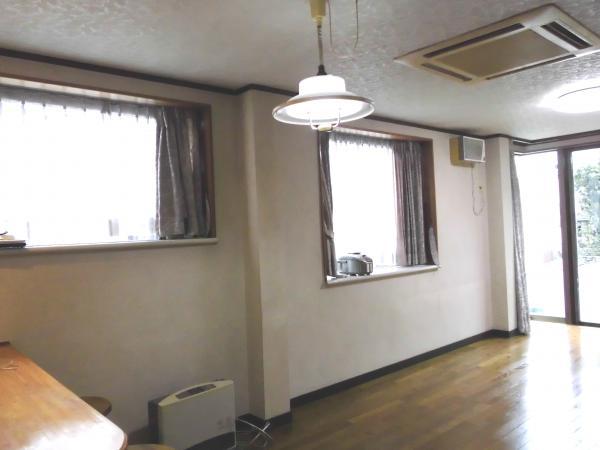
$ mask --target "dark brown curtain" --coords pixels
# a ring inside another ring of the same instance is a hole
[[[322,241],[323,251],[323,261],[326,275],[333,277],[337,276],[337,266],[334,241],[333,218],[333,206],[329,154],[329,133],[319,131],[318,136],[320,178],[321,216]]]
[[[156,159],[157,181],[157,231],[161,239],[205,237],[213,236],[209,196],[207,169],[207,151],[204,133],[203,112],[199,110],[173,107],[159,107],[156,112],[157,126],[157,152]]]
[[[422,161],[422,146],[420,142],[404,141],[394,141],[394,158],[397,194],[398,233],[397,254],[397,260],[399,265],[411,266],[427,264],[428,260],[427,256],[426,229],[424,217]]]

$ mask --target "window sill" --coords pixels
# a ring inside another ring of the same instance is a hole
[[[438,270],[441,266],[433,265],[420,265],[422,266],[400,267],[402,266],[386,267],[375,267],[373,273],[369,275],[351,276],[326,280],[325,287],[333,287],[343,285],[359,283],[397,277],[429,272]]]
[[[98,243],[88,244],[74,244],[43,246],[32,246],[21,248],[10,248],[0,249],[0,256],[19,255],[42,254],[70,253],[124,250],[161,248],[208,245],[213,245],[218,243],[218,238],[196,238],[192,239],[181,239],[163,240],[141,241],[117,242]]]

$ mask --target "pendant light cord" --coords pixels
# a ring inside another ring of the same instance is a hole
[[[318,71],[317,75],[325,75],[327,74],[325,70],[324,61],[323,51],[322,32],[322,24],[318,22],[317,27],[318,50],[319,56],[319,64]]]
[[[329,24],[329,31],[330,45],[333,53],[339,57],[343,57],[347,58],[352,57],[349,55],[343,56],[339,54],[336,50],[333,39],[332,24],[333,19],[332,18],[332,9],[330,0],[327,0],[327,4],[329,12],[328,16]],[[360,34],[359,21],[359,9],[358,0],[355,0],[355,28],[356,30],[355,35],[355,39],[353,49],[354,52],[358,46]]]

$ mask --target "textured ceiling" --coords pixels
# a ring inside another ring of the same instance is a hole
[[[252,82],[296,91],[298,80],[316,72],[315,36],[306,0],[1,0],[0,5],[0,47],[37,53],[235,88]],[[345,77],[350,90],[374,98],[376,114],[439,127],[459,129],[482,134],[502,133],[532,139],[600,129],[600,113],[574,115],[555,112],[539,106],[544,96],[567,83],[600,78],[600,54],[538,68],[475,85],[467,86],[395,63],[394,57],[474,29],[548,2],[531,0],[365,0],[359,1],[361,33],[357,51],[351,52],[354,33],[354,0],[332,0],[335,53],[326,42],[326,64],[329,72]],[[557,0],[555,4],[600,35],[600,0]]]

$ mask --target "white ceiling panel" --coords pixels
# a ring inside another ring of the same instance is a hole
[[[3,0],[0,4],[0,47],[30,52],[235,88],[252,82],[295,91],[299,79],[316,73],[316,40],[306,0]],[[541,5],[548,2],[528,0],[360,0],[360,41],[356,51],[351,51],[354,32],[354,0],[331,0],[333,7],[335,53],[326,42],[326,65],[329,72],[345,77],[350,90],[374,98],[376,114],[439,127],[461,129],[480,134],[504,133],[530,139],[587,131],[600,128],[600,113],[574,114],[559,113],[539,106],[545,96],[567,83],[600,79],[600,53],[533,69],[474,85],[463,85],[439,76],[404,66],[393,61],[396,56],[436,43]],[[600,35],[600,0],[558,0],[556,4],[592,31]]]

